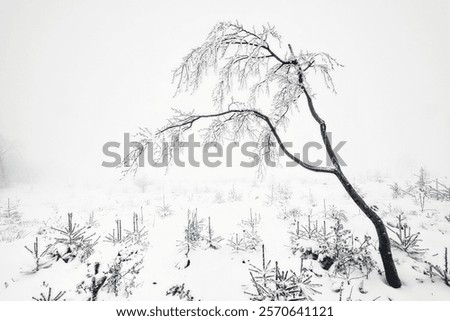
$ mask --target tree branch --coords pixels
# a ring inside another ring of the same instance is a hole
[[[252,109],[231,109],[226,111],[214,114],[194,115],[189,116],[184,120],[177,124],[173,124],[158,131],[156,135],[160,135],[172,129],[178,128],[183,131],[191,128],[195,122],[201,119],[219,117],[230,114],[240,114],[244,113],[251,114],[264,121],[268,126],[271,132],[280,146],[281,150],[293,161],[304,168],[315,172],[319,172],[330,173],[335,174],[335,169],[333,168],[313,166],[304,162],[292,154],[286,147],[280,137],[275,127],[270,120],[270,118],[264,114],[256,110]]]

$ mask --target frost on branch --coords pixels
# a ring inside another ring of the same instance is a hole
[[[181,64],[173,71],[173,81],[176,86],[175,94],[186,91],[192,92],[196,90],[209,70],[213,70],[218,77],[212,95],[212,100],[217,113],[200,115],[192,111],[173,110],[173,115],[162,128],[153,133],[142,127],[136,138],[140,144],[127,157],[125,163],[127,168],[125,172],[136,172],[145,149],[152,148],[148,155],[156,155],[155,163],[162,160],[168,165],[172,160],[174,151],[183,140],[183,136],[197,121],[206,119],[210,122],[202,132],[204,143],[219,142],[225,139],[238,140],[245,135],[259,143],[258,146],[270,145],[276,140],[274,134],[279,128],[284,129],[288,125],[290,113],[298,108],[297,103],[301,95],[310,90],[305,76],[311,71],[323,77],[327,87],[335,90],[330,73],[334,68],[341,65],[336,60],[326,53],[295,52],[290,45],[281,48],[281,38],[275,29],[269,25],[256,28],[247,29],[237,22],[222,22],[215,25],[202,44],[192,50],[183,58]],[[231,95],[232,90],[247,89],[247,97],[238,102]],[[261,95],[271,93],[272,101],[264,112],[263,107],[268,105],[257,100]],[[273,153],[270,149],[259,147],[255,152],[261,157]]]

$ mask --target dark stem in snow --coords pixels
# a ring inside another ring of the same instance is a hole
[[[354,202],[370,220],[374,226],[379,240],[379,250],[385,271],[386,279],[389,285],[395,288],[400,288],[401,284],[394,261],[392,257],[390,241],[385,225],[379,216],[367,204],[355,189],[344,174],[340,166],[327,135],[327,129],[325,121],[317,114],[310,96],[304,87],[303,87],[311,114],[318,124],[319,124],[322,138],[326,148],[327,153],[331,160],[334,166],[334,170],[332,172],[338,179],[348,194]]]

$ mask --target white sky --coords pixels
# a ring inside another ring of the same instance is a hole
[[[0,134],[17,145],[16,151],[29,173],[39,172],[43,177],[53,175],[62,180],[114,175],[113,170],[101,169],[102,145],[107,141],[121,139],[124,131],[134,132],[138,126],[159,127],[170,114],[170,107],[183,107],[189,110],[208,103],[209,93],[201,92],[191,97],[172,98],[171,71],[191,48],[200,44],[214,24],[223,20],[237,20],[248,26],[270,23],[282,34],[285,47],[290,42],[295,50],[326,51],[346,66],[334,73],[338,95],[317,88],[316,106],[336,140],[348,140],[342,154],[349,167],[345,170],[353,175],[369,170],[392,174],[409,171],[423,164],[437,175],[448,176],[450,125],[450,44],[450,1],[142,1],[45,1],[0,0]],[[295,136],[307,140],[315,137]],[[310,117],[305,111],[301,117]]]

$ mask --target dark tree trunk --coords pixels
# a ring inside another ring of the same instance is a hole
[[[388,284],[394,288],[400,288],[401,284],[394,261],[392,257],[390,241],[385,225],[381,219],[366,203],[350,183],[344,174],[341,168],[337,158],[333,150],[327,134],[327,129],[325,121],[317,114],[310,96],[303,84],[300,82],[303,90],[306,96],[311,115],[319,125],[323,142],[324,142],[327,153],[333,164],[334,168],[331,172],[336,175],[339,180],[348,194],[365,215],[371,220],[377,232],[379,244],[379,250],[385,271],[385,276]]]
[[[385,272],[385,276],[388,284],[394,288],[401,288],[401,282],[398,275],[397,270],[392,257],[390,241],[385,225],[381,219],[366,203],[349,182],[343,173],[339,170],[335,174],[348,194],[365,215],[371,220],[377,232],[379,244],[379,250]]]

